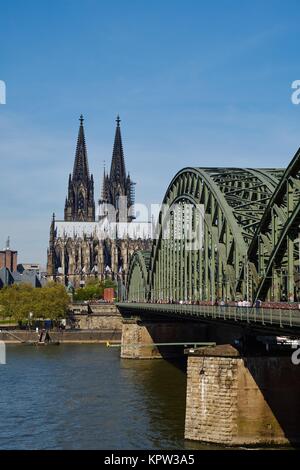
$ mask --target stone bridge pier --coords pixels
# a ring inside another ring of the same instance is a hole
[[[300,367],[292,364],[290,356],[247,355],[242,357],[236,349],[229,345],[220,345],[213,348],[202,348],[188,354],[186,408],[185,433],[186,439],[233,446],[265,446],[294,445],[300,443]]]
[[[206,325],[194,322],[164,319],[150,320],[138,317],[123,318],[121,348],[121,358],[134,359],[175,358],[173,357],[183,356],[185,347],[182,345],[174,345],[169,343],[182,343],[207,342],[207,329]],[[161,343],[167,343],[167,345],[158,345]]]
[[[255,336],[244,336],[245,340],[244,346],[238,349],[232,345],[244,334],[240,327],[234,328],[216,327],[198,322],[174,320],[164,317],[150,318],[134,316],[123,317],[121,351],[121,358],[140,359],[170,358],[187,355],[186,415],[184,435],[186,439],[227,446],[292,446],[300,444],[300,365],[294,365],[291,360],[293,350],[287,351],[276,350],[268,351],[262,344],[257,342]],[[200,343],[215,342],[217,346],[203,347],[189,347],[173,345],[169,343]]]

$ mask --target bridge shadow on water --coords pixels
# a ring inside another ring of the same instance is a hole
[[[255,335],[245,335],[239,345],[235,341],[233,345],[237,348],[244,362],[244,372],[239,379],[239,385],[247,395],[247,399],[239,398],[238,407],[243,415],[243,406],[253,413],[252,420],[254,427],[257,431],[257,435],[263,438],[266,434],[271,438],[276,436],[287,439],[292,447],[299,448],[300,442],[300,402],[299,398],[300,386],[300,367],[292,363],[291,356],[294,351],[272,346],[267,351],[264,343],[257,339]]]
[[[299,449],[300,443],[300,402],[299,398],[300,386],[300,367],[292,364],[290,354],[284,355],[261,356],[257,357],[253,356],[248,356],[244,357],[244,362],[250,374],[250,378],[258,388],[257,397],[253,396],[254,404],[256,408],[256,416],[260,416],[261,421],[265,423],[265,429],[267,429],[272,437],[272,428],[280,427],[283,437],[287,438],[291,446]],[[261,398],[258,393],[260,392],[267,406],[263,408]]]

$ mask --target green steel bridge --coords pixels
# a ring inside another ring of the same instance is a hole
[[[150,309],[164,309],[179,310],[178,304],[185,304],[181,308],[186,311],[199,308],[199,303],[213,304],[222,300],[228,303],[246,300],[252,307],[258,299],[272,304],[263,304],[271,308],[277,302],[289,304],[300,301],[300,148],[286,169],[214,168],[185,168],[178,172],[169,184],[163,202],[168,211],[161,209],[151,252],[136,252],[131,258],[127,280],[127,304],[139,304]],[[287,313],[288,326],[295,327],[300,311],[295,310],[292,315]],[[245,310],[249,322],[249,315],[256,315],[254,307]],[[236,308],[230,307],[226,312],[235,315]],[[207,316],[213,310],[207,306]],[[278,317],[279,325],[283,319]]]
[[[123,315],[128,316],[136,315],[159,320],[170,318],[181,320],[201,321],[207,323],[219,323],[229,327],[239,325],[258,334],[279,335],[283,335],[300,338],[300,311],[295,309],[273,308],[258,308],[252,307],[248,308],[244,307],[229,306],[223,307],[217,306],[190,304],[166,304],[143,302],[119,302],[117,305]]]
[[[278,443],[284,439],[293,445],[299,442],[299,368],[294,366],[299,363],[300,316],[300,148],[286,169],[214,168],[185,168],[178,172],[168,186],[159,216],[151,251],[136,251],[130,259],[126,287],[126,301],[118,302],[117,306],[123,317],[121,352],[121,358],[132,359],[172,358],[174,354],[187,354],[187,384],[185,438],[213,442],[217,434],[219,444],[226,435],[225,446],[235,441],[237,445],[262,442],[270,444],[275,435]],[[207,344],[216,343],[216,347],[201,347]]]

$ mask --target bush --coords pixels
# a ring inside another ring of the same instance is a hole
[[[93,279],[87,280],[86,286],[82,288],[76,289],[74,296],[74,300],[77,301],[94,300],[98,299],[98,300],[103,298],[104,288],[111,287],[115,288],[116,286],[114,281],[108,280],[103,281],[99,282],[100,281]]]
[[[97,285],[88,285],[83,288],[80,288],[76,290],[74,296],[74,300],[79,301],[81,301],[93,299],[99,299],[103,297],[103,286]]]

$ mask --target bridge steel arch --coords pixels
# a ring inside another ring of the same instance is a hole
[[[166,192],[163,203],[170,208],[167,219],[162,210],[159,216],[156,238],[153,243],[147,279],[147,290],[150,301],[162,301],[198,300],[212,301],[218,298],[236,299],[237,297],[252,298],[259,280],[256,263],[248,260],[248,251],[262,219],[283,173],[281,169],[203,168],[184,168],[175,175]],[[193,249],[186,237],[187,226],[196,228],[199,217],[198,207],[201,207],[201,245]],[[137,296],[138,280],[132,286],[128,283],[129,300]],[[133,265],[139,261],[136,257],[131,259],[131,269],[133,273]],[[193,207],[188,216],[185,211],[187,206]]]
[[[254,298],[266,299],[276,301],[292,301],[300,299],[300,187],[300,149],[299,149],[282,176],[257,228],[248,250],[248,256],[249,262],[253,263],[258,274],[258,282]]]
[[[248,271],[244,269],[249,244],[278,182],[278,170],[262,170],[231,168],[185,168],[174,177],[167,190],[163,203],[170,207],[174,204],[186,205],[192,203],[195,208],[199,205],[203,208],[202,241],[201,247],[195,250],[187,250],[185,234],[181,233],[177,240],[172,229],[172,216],[170,236],[163,239],[164,223],[161,212],[158,227],[158,236],[153,246],[148,282],[152,301],[204,300],[211,301],[222,298],[233,299],[238,295],[242,297],[251,297],[251,281],[257,274],[253,264]],[[179,228],[184,232],[186,221],[179,220]],[[192,225],[195,214],[192,214]]]
[[[127,281],[127,298],[133,301],[137,302],[146,301],[148,298],[148,285],[147,281],[148,275],[148,271],[150,259],[150,252],[144,251],[136,251],[132,256],[129,266]]]

